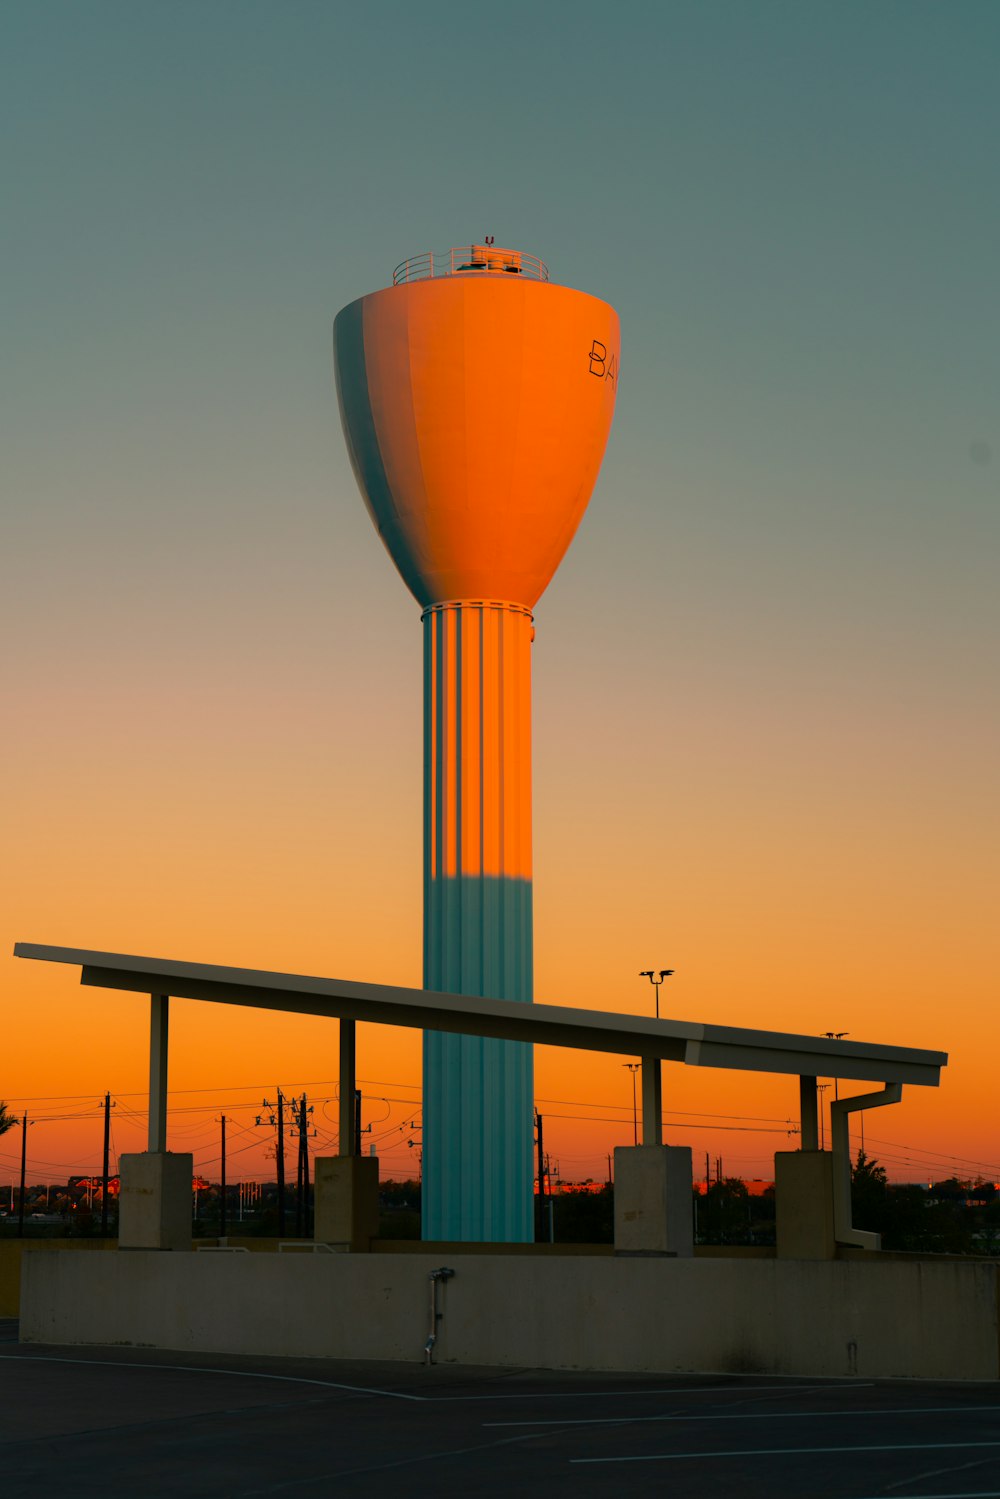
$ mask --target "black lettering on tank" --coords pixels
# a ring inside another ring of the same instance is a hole
[[[603,343],[594,339],[589,354],[589,372],[599,378],[606,378],[606,363],[607,349]]]

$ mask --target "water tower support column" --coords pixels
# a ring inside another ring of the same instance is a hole
[[[531,612],[522,605],[464,600],[425,609],[424,984],[426,989],[530,1002],[532,998],[531,773],[530,684]],[[533,1238],[532,1106],[533,1080],[531,1048],[524,1044],[427,1032],[424,1039],[423,1230],[424,1239],[526,1242]]]

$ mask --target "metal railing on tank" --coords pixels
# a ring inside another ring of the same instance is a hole
[[[393,273],[393,285],[399,285],[418,280],[463,274],[471,276],[497,274],[514,275],[537,281],[549,281],[548,266],[539,258],[521,251],[485,245],[471,245],[452,248],[444,252],[428,252],[409,258],[396,267]]]

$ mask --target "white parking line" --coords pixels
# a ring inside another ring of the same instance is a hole
[[[516,1393],[473,1395],[419,1397],[432,1400],[465,1401],[497,1401],[524,1400],[533,1404],[540,1400],[565,1399],[590,1399],[697,1396],[738,1393],[747,1396],[763,1393],[781,1392],[791,1397],[797,1394],[821,1390],[866,1389],[874,1387],[874,1381],[856,1381],[844,1379],[822,1384],[793,1386],[790,1382],[772,1385],[735,1384],[697,1387],[640,1388],[621,1390],[573,1390],[550,1392],[533,1392],[526,1390]]]
[[[40,1355],[14,1355],[0,1354],[0,1359],[30,1363],[42,1362],[85,1366],[89,1368],[127,1369],[144,1369],[162,1372],[186,1372],[295,1383],[426,1404],[427,1397],[304,1377],[283,1375],[266,1372],[177,1365],[166,1365],[115,1360],[75,1358]]]
[[[812,1455],[877,1452],[914,1452],[948,1450],[968,1450],[986,1448],[1000,1448],[1000,1441],[972,1441],[963,1442],[924,1444],[885,1444],[862,1446],[813,1447],[784,1449],[761,1449],[708,1451],[568,1459],[571,1464],[593,1464],[736,1458],[793,1455]]]
[[[990,1405],[929,1408],[874,1409],[796,1412],[781,1411],[722,1414],[692,1414],[675,1412],[654,1415],[567,1419],[557,1418],[545,1420],[494,1422],[483,1422],[483,1427],[519,1427],[592,1425],[611,1424],[615,1425],[673,1421],[724,1421],[809,1419],[900,1416],[978,1412],[992,1412],[1000,1415],[1000,1402]]]
[[[298,1383],[418,1403],[494,1402],[520,1400],[535,1403],[542,1400],[637,1398],[672,1396],[677,1397],[737,1394],[748,1396],[778,1392],[791,1396],[820,1390],[863,1389],[873,1388],[875,1382],[833,1378],[824,1384],[796,1385],[792,1375],[779,1384],[756,1385],[745,1382],[697,1387],[642,1388],[610,1390],[521,1391],[501,1394],[427,1395],[412,1394],[304,1377],[256,1371],[177,1365],[167,1365],[123,1360],[76,1358],[28,1353],[0,1354],[0,1360],[58,1363],[93,1367],[148,1369],[223,1375]]]

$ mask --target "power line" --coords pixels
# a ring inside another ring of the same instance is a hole
[[[752,1116],[704,1111],[689,1111],[665,1110],[666,1117],[681,1120],[707,1120],[720,1119],[744,1122],[756,1122],[780,1125],[791,1121],[775,1116]],[[174,1106],[169,1109],[172,1118],[187,1114],[206,1114],[220,1107],[219,1093],[224,1090],[191,1089],[168,1091],[168,1097],[210,1092],[215,1093],[215,1102],[203,1105]],[[605,1103],[595,1100],[576,1100],[538,1097],[537,1102],[583,1108],[617,1111],[621,1103]],[[147,1093],[131,1094],[126,1092],[113,1095],[126,1113],[142,1123],[148,1117],[147,1112],[124,1103],[125,1099],[134,1096],[147,1097]],[[416,1100],[369,1093],[365,1096],[386,1104],[413,1104]],[[325,1104],[338,1101],[335,1094],[325,1098],[314,1097],[314,1103],[320,1103],[328,1122],[335,1124],[326,1111]],[[94,1110],[81,1114],[45,1116],[50,1121],[90,1117]],[[202,1130],[196,1126],[189,1131],[193,1139],[198,1133],[211,1133],[207,1122]],[[233,1105],[253,1112],[254,1105],[248,1101],[240,1101]],[[409,1087],[418,1092],[417,1085],[382,1083],[382,1087]],[[238,1085],[227,1091],[251,1091],[253,1085]],[[601,1122],[598,1116],[578,1116],[594,1122]],[[188,1133],[181,1125],[180,1133]],[[391,1109],[383,1118],[389,1119]],[[228,1107],[230,1100],[222,1100]],[[380,1086],[377,1082],[368,1086]],[[567,1118],[574,1116],[552,1116]],[[620,1122],[613,1119],[608,1123]]]
[[[168,1090],[168,1097],[183,1096],[197,1094],[210,1094],[217,1096],[224,1093],[241,1092],[258,1093],[271,1087],[269,1082],[250,1084],[232,1084],[221,1086],[212,1085],[207,1087]],[[85,1100],[92,1097],[91,1090],[80,1094],[64,1095],[4,1095],[8,1104],[20,1104],[40,1102]],[[369,1087],[393,1088],[397,1087],[420,1091],[420,1084],[370,1079],[358,1077],[357,1082]],[[339,1080],[333,1078],[297,1083],[297,1087],[312,1088],[328,1087],[337,1088]],[[148,1097],[148,1088],[115,1093],[116,1098],[141,1097]],[[398,1100],[404,1102],[411,1102],[414,1100]]]
[[[174,1137],[189,1143],[193,1154],[202,1155],[214,1134],[214,1123],[204,1116],[224,1105],[219,1094],[250,1093],[260,1085],[228,1085],[227,1089],[199,1088],[170,1090],[168,1098],[189,1098],[212,1093],[213,1104],[177,1103],[170,1108]],[[880,1148],[887,1163],[933,1172],[952,1167],[964,1173],[977,1172],[1000,1176],[1000,1163],[869,1137],[870,1143]],[[795,1121],[771,1116],[666,1110],[663,1117],[692,1131],[718,1130],[756,1134],[798,1132]],[[372,1124],[386,1126],[372,1132],[372,1142],[381,1144],[386,1157],[408,1142],[401,1137],[418,1128],[423,1105],[415,1097],[401,1097],[389,1092],[366,1092],[366,1098],[383,1103],[386,1113]],[[582,1112],[569,1114],[549,1112],[547,1117],[567,1123],[597,1123],[613,1129],[627,1126],[628,1120],[617,1112],[621,1105],[589,1100],[538,1097],[537,1103],[563,1105]],[[70,1106],[65,1113],[51,1112],[34,1116],[30,1123],[63,1125],[97,1120],[101,1106],[79,1107],[93,1095],[86,1094],[11,1096],[11,1102],[65,1103]],[[148,1098],[146,1090],[114,1094],[120,1124],[145,1131],[148,1112],[125,1101]],[[334,1093],[327,1097],[313,1096],[333,1130],[319,1130],[317,1137],[325,1144],[336,1146],[338,1125],[329,1115],[325,1105],[336,1101],[337,1080],[329,1079],[310,1085],[314,1088],[333,1087]],[[32,1171],[92,1169],[90,1160],[78,1158],[60,1162],[32,1157]],[[253,1149],[258,1143],[252,1130],[227,1111],[227,1125],[238,1134],[251,1136],[250,1144],[236,1148],[234,1154]],[[369,1089],[400,1089],[419,1094],[419,1085],[400,1081],[362,1080]],[[251,1115],[255,1105],[248,1099],[238,1099],[231,1107]],[[402,1105],[409,1111],[399,1124],[391,1123],[394,1105]],[[19,1158],[0,1152],[0,1161],[16,1167]],[[209,1156],[204,1164],[213,1165],[218,1156]]]
[[[794,1134],[799,1133],[799,1126],[788,1120],[784,1128],[762,1128],[740,1125],[715,1125],[705,1124],[689,1127],[691,1128],[719,1130],[759,1134],[763,1133]],[[547,1112],[545,1118],[555,1118],[575,1122],[594,1122],[611,1125],[615,1124],[624,1125],[632,1124],[634,1120],[621,1118],[609,1119],[602,1116],[584,1115],[566,1115]],[[669,1120],[671,1116],[666,1114],[665,1118]]]
[[[766,1123],[783,1124],[789,1122],[786,1118],[771,1116],[748,1116],[702,1112],[692,1113],[672,1110],[667,1112],[674,1118],[717,1118],[735,1120],[755,1120]],[[599,1108],[614,1110],[621,1107],[620,1103],[604,1104],[591,1100],[546,1099],[539,1097],[536,1101],[540,1103],[555,1104],[578,1107]]]
[[[908,1150],[934,1158],[940,1161],[970,1166],[982,1167],[993,1172],[1000,1170],[1000,1165],[996,1162],[985,1162],[936,1152],[926,1151],[919,1147],[915,1147],[899,1142],[885,1141],[869,1136],[872,1143],[887,1145],[893,1148]]]

